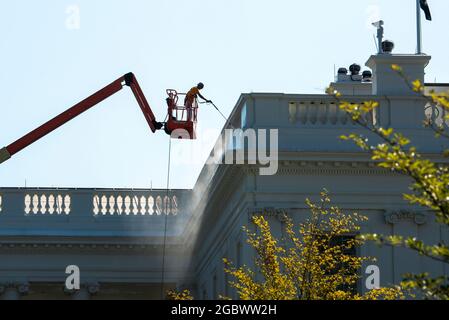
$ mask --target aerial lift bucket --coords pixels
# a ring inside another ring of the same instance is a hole
[[[196,98],[192,106],[179,105],[178,100],[179,102],[179,96],[185,94],[178,94],[176,90],[171,89],[167,89],[167,94],[168,118],[164,128],[166,133],[170,135],[175,139],[196,139],[196,134],[197,116],[198,106]]]

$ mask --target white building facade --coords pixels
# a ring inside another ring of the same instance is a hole
[[[224,274],[222,259],[227,257],[237,265],[252,265],[254,253],[247,245],[242,226],[250,224],[250,217],[256,213],[266,213],[276,235],[282,236],[282,217],[285,212],[297,222],[305,220],[309,213],[305,202],[306,198],[316,199],[324,187],[329,190],[336,205],[347,211],[357,211],[370,219],[362,225],[361,233],[396,234],[415,236],[429,243],[449,242],[448,229],[435,222],[434,215],[426,209],[408,204],[403,198],[410,183],[408,178],[378,168],[368,155],[352,144],[340,140],[339,136],[350,132],[368,134],[352,122],[331,96],[264,93],[242,94],[232,113],[227,128],[278,130],[278,169],[275,175],[260,175],[260,165],[206,163],[193,190],[1,189],[0,198],[0,293],[4,299],[115,299],[160,299],[167,288],[190,288],[198,299],[214,299],[222,295],[236,298],[235,292],[227,285],[229,278]],[[422,126],[426,116],[443,118],[444,112],[428,109],[424,99],[415,94],[391,68],[391,64],[399,64],[410,78],[424,80],[424,71],[431,58],[425,55],[380,54],[370,57],[366,65],[372,70],[372,77],[340,74],[334,86],[344,94],[344,99],[354,102],[376,100],[381,105],[369,118],[377,126],[393,127],[411,139],[421,153],[438,162],[447,162],[438,156],[447,146],[444,140],[435,139],[432,131]],[[376,257],[381,273],[381,286],[398,283],[405,272],[428,272],[434,275],[448,275],[447,266],[403,249],[366,244],[357,254]],[[66,276],[65,271],[67,265],[78,265],[81,273],[81,289],[76,291],[64,289]],[[362,280],[357,290],[366,290]],[[164,231],[167,230],[167,240],[164,245]],[[213,156],[220,158],[227,152]]]

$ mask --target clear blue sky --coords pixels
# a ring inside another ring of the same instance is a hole
[[[110,0],[34,1],[16,0],[2,3],[0,13],[1,47],[0,98],[0,146],[5,146],[130,70],[135,73],[154,111],[162,121],[165,116],[165,88],[175,88],[184,92],[199,81],[205,82],[204,95],[215,101],[228,116],[242,92],[321,93],[332,79],[334,66],[348,66],[355,61],[363,65],[374,49],[373,30],[366,25],[379,13],[386,24],[386,37],[395,41],[397,53],[414,53],[416,48],[415,31],[415,0],[346,0],[342,1],[264,0],[138,0],[122,1]],[[0,167],[0,186],[18,187],[23,185],[46,187],[136,187],[166,187],[168,136],[162,133],[151,134],[131,93],[123,91],[21,152]],[[200,112],[200,139],[195,142],[176,141],[173,145],[173,157],[185,159],[189,157],[186,147],[195,147],[203,159],[193,164],[175,162],[172,169],[171,188],[192,188],[224,121],[215,110],[204,107]],[[434,57],[427,71],[427,81],[449,82],[448,43],[447,39],[449,0],[428,0],[435,21],[423,23],[424,51]],[[67,26],[67,7],[75,4],[80,10],[80,28],[74,30]]]

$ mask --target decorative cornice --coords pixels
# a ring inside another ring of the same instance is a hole
[[[418,225],[423,225],[427,223],[429,217],[428,213],[421,211],[412,211],[404,209],[399,210],[389,211],[384,213],[386,223],[391,224],[397,224],[404,221],[411,221]],[[251,218],[255,215],[260,215],[266,217],[272,217],[276,218],[279,222],[285,222],[287,217],[289,213],[289,209],[279,209],[271,207],[266,207],[262,208],[248,208],[248,218],[251,222]]]
[[[81,244],[66,242],[68,243],[53,243],[49,244],[45,243],[35,243],[9,242],[3,241],[0,245],[0,249],[68,249],[99,250],[103,249],[120,250],[141,250],[160,249],[163,244],[97,244]],[[174,245],[172,244],[166,244],[166,247],[170,249],[182,247],[185,245],[183,243]]]
[[[272,217],[276,218],[279,222],[284,222],[287,220],[288,214],[288,209],[279,209],[271,207],[267,207],[263,208],[249,208],[248,211],[248,218],[250,222],[253,216],[259,216],[268,217],[266,218]]]
[[[427,223],[428,221],[428,214],[425,212],[412,211],[403,209],[402,210],[392,211],[386,212],[384,215],[386,223],[391,224],[397,224],[404,221],[411,221],[418,225],[423,225]]]
[[[382,168],[377,167],[376,162],[358,161],[359,162],[351,161],[332,161],[312,160],[304,161],[280,160],[277,174],[288,175],[296,174],[297,175],[368,175],[385,176],[398,175],[398,174]],[[260,165],[250,165],[246,164],[242,166],[242,171],[246,174],[259,174]]]

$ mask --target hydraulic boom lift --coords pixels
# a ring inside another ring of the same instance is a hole
[[[24,136],[16,141],[0,150],[0,163],[4,162],[20,151],[89,109],[121,90],[125,85],[130,87],[152,132],[162,129],[173,138],[186,139],[196,139],[196,134],[197,112],[198,106],[196,102],[189,110],[186,107],[178,105],[179,94],[175,90],[171,89],[167,90],[168,97],[167,100],[168,113],[166,122],[158,122],[155,117],[133,73],[128,73],[64,112]]]

